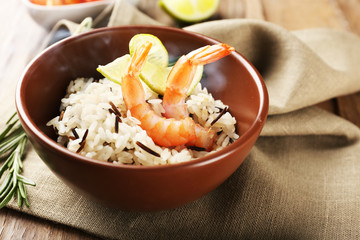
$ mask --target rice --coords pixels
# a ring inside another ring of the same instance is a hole
[[[109,161],[115,164],[158,165],[171,164],[188,161],[205,155],[211,152],[193,150],[182,146],[167,148],[156,145],[153,141],[139,125],[140,121],[133,117],[127,109],[123,99],[120,85],[116,84],[105,78],[98,81],[91,79],[79,78],[70,82],[65,96],[61,101],[60,112],[64,112],[50,121],[46,124],[53,127],[58,135],[57,141],[73,152],[77,152],[84,156],[102,161]],[[189,111],[195,122],[208,128],[226,106],[220,100],[216,100],[199,83],[188,98],[186,102]],[[220,150],[230,144],[239,137],[235,130],[235,119],[228,111],[210,127],[219,134],[217,134],[212,152]],[[162,106],[162,101],[157,94],[144,85],[147,101],[155,112],[160,115],[165,112]],[[148,152],[144,147],[153,150],[156,154]],[[115,110],[111,105],[113,103]],[[115,112],[119,112],[120,116]]]

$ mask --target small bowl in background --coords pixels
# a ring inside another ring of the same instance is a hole
[[[52,172],[72,188],[83,195],[109,206],[122,209],[148,211],[175,208],[200,198],[220,185],[241,165],[255,143],[266,120],[268,109],[268,95],[264,82],[253,66],[241,54],[234,52],[227,57],[205,66],[205,78],[202,83],[216,99],[220,99],[229,106],[230,112],[236,119],[239,138],[224,149],[192,161],[169,165],[153,166],[117,165],[88,158],[72,152],[57,143],[54,130],[45,124],[59,114],[60,101],[64,96],[69,82],[78,77],[103,78],[95,69],[100,65],[104,65],[127,53],[129,40],[137,33],[149,33],[159,37],[168,51],[171,59],[206,45],[219,43],[215,40],[199,34],[175,28],[148,26],[125,26],[99,29],[65,39],[46,49],[28,65],[19,82],[16,91],[16,105],[21,122],[36,151]]]
[[[105,7],[114,2],[114,0],[102,0],[90,2],[75,4],[64,5],[48,6],[31,3],[30,0],[22,0],[32,18],[40,25],[46,28],[50,28],[56,24],[59,20],[66,19],[74,22],[79,23],[87,17],[94,17],[98,15]]]

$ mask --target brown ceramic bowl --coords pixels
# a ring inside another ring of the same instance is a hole
[[[103,65],[128,52],[128,44],[133,35],[140,33],[150,33],[159,37],[163,42],[169,53],[170,57],[180,56],[207,44],[214,44],[219,42],[212,38],[178,29],[162,27],[142,26],[125,26],[127,27],[104,28],[66,39],[45,50],[29,64],[18,84],[16,92],[16,105],[21,122],[34,147],[39,155],[55,175],[76,191],[90,198],[109,206],[122,209],[143,211],[168,209],[180,206],[197,199],[213,190],[228,178],[241,164],[253,146],[265,122],[268,109],[268,97],[266,88],[260,76],[251,64],[237,52],[205,67],[206,78],[202,80],[204,84],[216,99],[220,99],[229,106],[230,111],[237,120],[237,127],[240,138],[224,149],[208,156],[187,162],[171,165],[145,167],[141,166],[120,166],[84,157],[70,151],[55,142],[56,137],[52,128],[45,126],[48,121],[59,114],[60,99],[64,96],[66,88],[70,81],[78,77],[89,77],[102,78],[96,70],[98,65]]]

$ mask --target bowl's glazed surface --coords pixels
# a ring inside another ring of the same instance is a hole
[[[120,166],[87,158],[71,152],[62,146],[56,143],[56,137],[52,128],[45,125],[48,121],[59,114],[60,99],[65,95],[66,88],[70,81],[78,77],[90,77],[99,78],[103,77],[96,71],[97,66],[105,64],[128,52],[128,42],[136,33],[150,33],[156,35],[163,42],[169,53],[170,58],[174,58],[205,45],[218,43],[215,39],[178,29],[163,27],[137,26],[126,27],[106,28],[95,30],[91,32],[66,39],[52,46],[44,51],[29,64],[18,84],[16,92],[16,105],[20,119],[36,151],[52,172],[72,188],[90,198],[112,207],[130,210],[161,210],[177,207],[197,199],[216,188],[236,170],[246,157],[254,144],[264,124],[268,109],[268,95],[264,84],[260,76],[249,62],[236,52],[227,57],[216,62],[205,66],[205,77],[201,82],[216,99],[220,99],[229,106],[230,111],[237,121],[237,128],[240,138],[224,149],[208,156],[180,164],[147,167],[141,166]]]

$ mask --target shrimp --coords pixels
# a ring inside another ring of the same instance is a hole
[[[163,106],[165,110],[164,117],[172,117],[177,119],[181,119],[186,117],[189,115],[186,107],[185,100],[194,76],[198,65],[204,65],[213,62],[230,54],[235,49],[229,45],[222,43],[213,45],[209,45],[195,50],[187,54],[180,57],[172,69],[168,77],[166,84],[166,88],[164,93],[163,102]]]
[[[165,112],[164,116],[169,118],[170,117],[178,119],[183,119],[189,115],[185,101],[187,94],[198,65],[202,65],[213,62],[230,54],[235,48],[221,42],[220,44],[210,45],[200,48],[180,57],[172,69],[167,79],[165,93],[164,91],[163,105]],[[211,150],[214,141],[215,135],[214,131],[196,124],[195,128],[196,138],[185,145],[204,148],[208,151]]]
[[[196,136],[195,131],[195,123],[192,118],[188,117],[182,119],[166,118],[158,115],[151,109],[150,105],[146,102],[144,90],[139,78],[139,75],[142,69],[152,45],[151,43],[146,42],[136,50],[129,63],[126,75],[122,77],[122,92],[126,107],[131,113],[131,115],[140,121],[140,127],[144,129],[157,145],[168,147],[182,145],[194,140]]]
[[[154,141],[157,144],[164,147],[171,147],[181,145],[193,146],[203,148],[208,151],[211,150],[214,142],[215,134],[213,130],[203,127],[195,123],[193,119],[189,117],[185,103],[186,94],[189,88],[197,66],[215,61],[228,54],[235,49],[225,44],[218,44],[198,49],[179,59],[170,73],[168,78],[163,101],[163,105],[166,111],[163,117],[156,114],[145,100],[145,93],[139,78],[140,73],[146,60],[152,44],[148,42],[137,48],[130,61],[126,74],[122,79],[122,91],[124,100],[128,110],[130,110],[132,116],[136,118],[140,121],[140,125]]]

